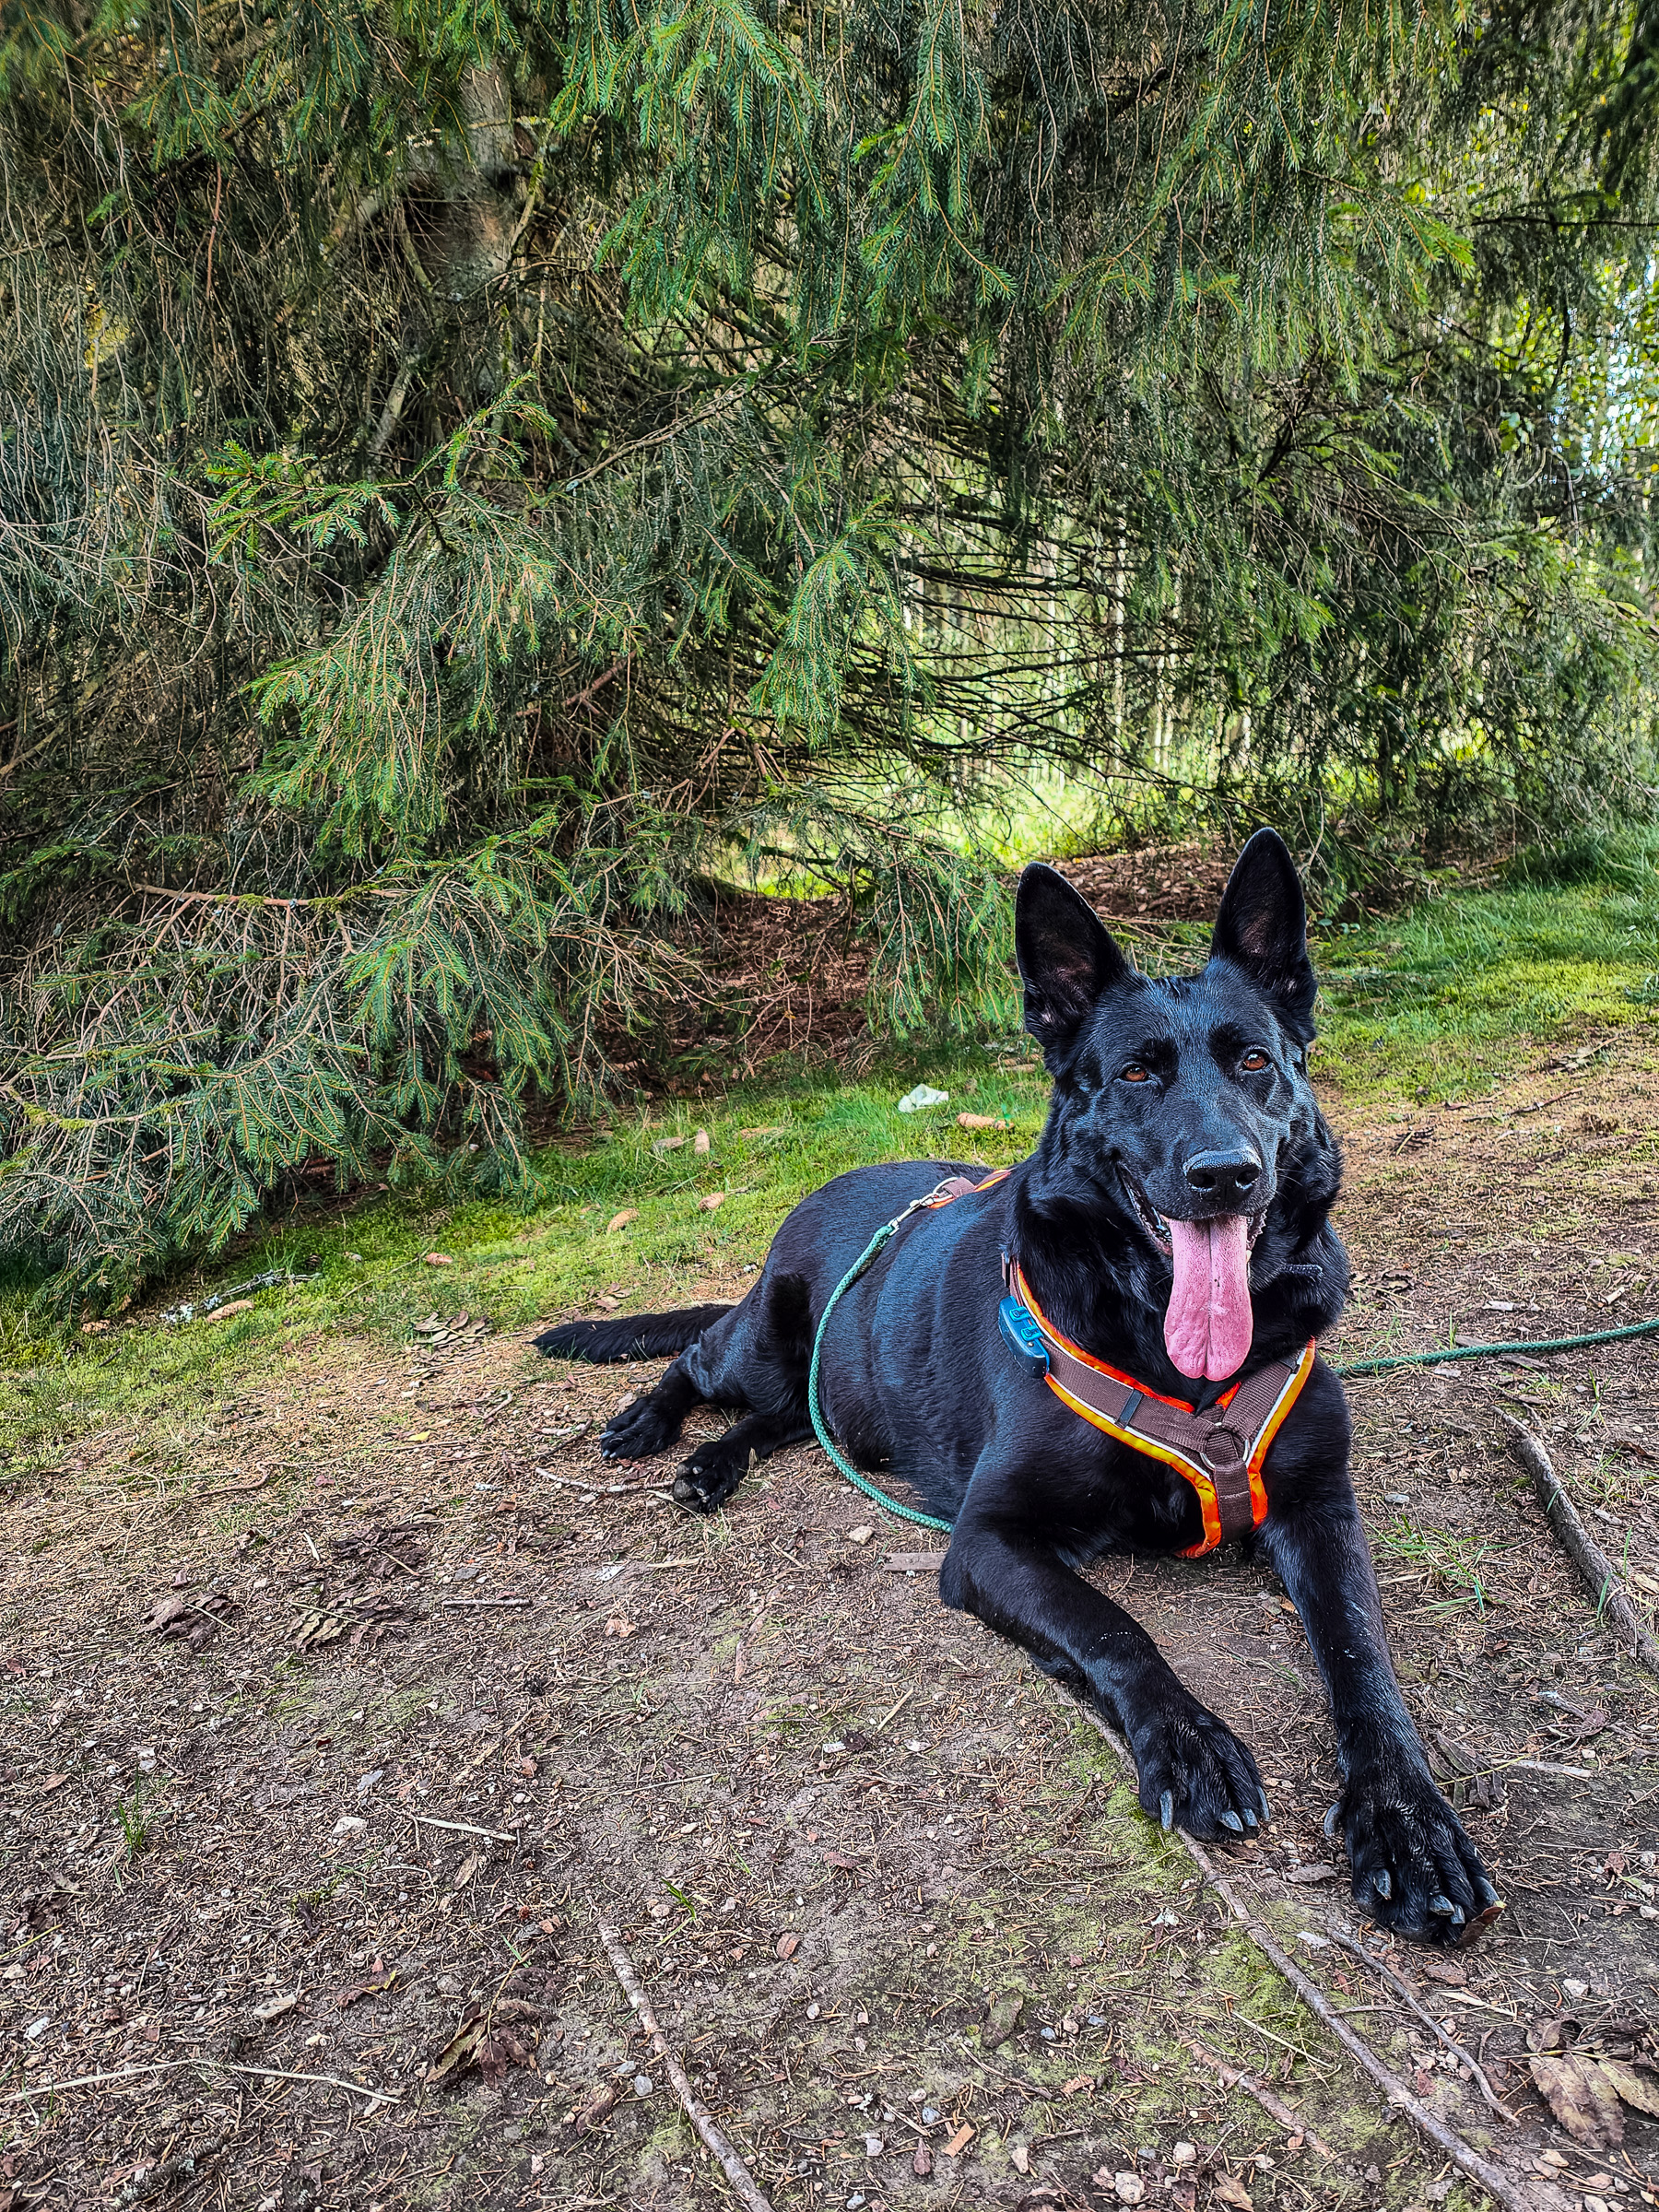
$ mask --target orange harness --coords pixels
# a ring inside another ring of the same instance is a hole
[[[1093,1357],[1059,1332],[1041,1312],[1017,1261],[1004,1256],[1005,1281],[1010,1297],[1030,1314],[1047,1353],[1047,1384],[1075,1413],[1115,1440],[1171,1467],[1193,1486],[1201,1505],[1204,1538],[1178,1555],[1194,1559],[1261,1524],[1269,1509],[1260,1474],[1269,1448],[1311,1373],[1317,1345],[1311,1338],[1296,1362],[1269,1361],[1225,1392],[1215,1406],[1201,1413],[1190,1404],[1159,1394]]]
[[[1204,1538],[1177,1556],[1196,1559],[1260,1525],[1269,1510],[1261,1471],[1270,1446],[1312,1372],[1317,1342],[1311,1337],[1297,1361],[1270,1360],[1231,1387],[1206,1411],[1155,1391],[1096,1359],[1058,1331],[1042,1312],[1017,1260],[1004,1254],[1005,1334],[1015,1348],[1041,1360],[1047,1386],[1079,1417],[1124,1445],[1171,1467],[1190,1484],[1200,1500]],[[928,1211],[996,1184],[1012,1171],[1004,1168],[976,1184],[965,1177],[951,1177],[915,1206]],[[1006,1326],[1012,1308],[1022,1309],[1041,1341],[1041,1351],[1030,1344],[1030,1329]]]

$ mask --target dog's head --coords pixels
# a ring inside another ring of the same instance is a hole
[[[1316,983],[1307,947],[1305,903],[1291,857],[1277,833],[1261,829],[1243,848],[1222,898],[1206,965],[1194,976],[1158,981],[1135,971],[1088,905],[1055,871],[1037,864],[1023,871],[1017,900],[1017,955],[1024,986],[1026,1026],[1041,1044],[1056,1089],[1043,1147],[1049,1164],[1122,1219],[1144,1265],[1134,1270],[1163,1303],[1165,1348],[1182,1374],[1218,1381],[1235,1373],[1249,1352],[1256,1323],[1252,1300],[1289,1270],[1320,1230],[1339,1182],[1339,1155],[1313,1100],[1306,1068]]]

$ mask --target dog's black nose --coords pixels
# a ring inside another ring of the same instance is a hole
[[[1187,1161],[1183,1172],[1189,1187],[1197,1197],[1227,1203],[1244,1201],[1261,1176],[1263,1165],[1257,1157],[1242,1147],[1229,1151],[1214,1150],[1199,1153]]]

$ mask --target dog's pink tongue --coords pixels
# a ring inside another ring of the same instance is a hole
[[[1170,1220],[1173,1262],[1173,1284],[1165,1319],[1165,1345],[1176,1368],[1186,1376],[1218,1381],[1233,1375],[1247,1356],[1253,1335],[1253,1319],[1248,1281],[1249,1252],[1248,1222],[1242,1215],[1235,1215],[1201,1222]]]

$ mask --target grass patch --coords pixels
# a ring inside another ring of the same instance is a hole
[[[1552,886],[1528,882],[1480,893],[1450,892],[1425,902],[1411,914],[1334,935],[1319,949],[1323,988],[1315,1071],[1355,1100],[1422,1096],[1447,1098],[1487,1088],[1511,1070],[1529,1044],[1599,1029],[1651,1023],[1659,1002],[1659,871],[1645,860],[1631,859],[1594,878]]]

